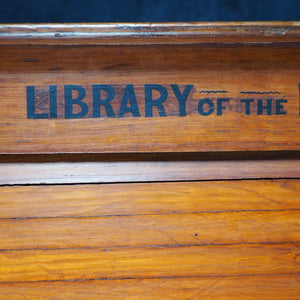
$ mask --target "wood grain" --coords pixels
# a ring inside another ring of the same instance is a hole
[[[99,218],[67,218],[12,220],[0,220],[0,250],[13,249],[47,249],[99,247],[101,248],[120,247],[171,246],[186,245],[229,244],[288,242],[300,242],[300,210],[294,211],[235,212],[217,213],[183,214],[111,217]]]
[[[22,281],[64,280],[73,279],[137,278],[199,276],[269,274],[290,274],[299,273],[299,243],[294,243],[266,245],[261,244],[251,245],[239,245],[217,246],[161,248],[124,248],[102,249],[82,249],[19,251],[0,251],[0,282]]]
[[[34,283],[30,282],[14,283],[0,283],[0,299],[64,299],[68,298],[77,299],[156,299],[158,295],[162,299],[198,299],[200,298],[211,299],[251,299],[255,298],[262,299],[299,299],[300,295],[299,286],[299,274],[292,275],[250,276],[233,276],[178,278],[146,279],[110,280],[92,280],[74,281],[42,282]]]
[[[282,178],[300,178],[300,160],[292,159],[283,159],[285,160],[231,161],[180,161],[174,162],[170,161],[136,162],[79,162],[70,163],[66,162],[42,163],[6,163],[0,164],[0,185],[28,184],[91,183],[143,182],[164,181],[210,180],[233,179],[241,179]]]
[[[142,28],[134,25],[119,29],[121,35],[127,32],[121,39],[117,38],[118,26],[87,26],[80,28],[76,39],[76,27],[55,26],[47,28],[39,26],[0,26],[1,39],[0,82],[1,127],[0,153],[75,153],[174,152],[299,150],[299,86],[300,46],[299,23],[284,24],[279,23],[268,26],[244,24],[218,25],[206,26],[202,25],[154,26],[149,25]],[[91,104],[92,84],[106,84],[117,87],[112,105],[115,115],[119,115],[121,99],[126,85],[131,84],[136,88],[136,97],[141,117],[134,117],[129,113],[119,118],[108,118],[104,112],[101,117],[91,118],[92,107],[84,119],[64,119],[64,85],[80,85],[86,89],[85,101]],[[26,86],[34,86],[46,93],[50,85],[56,86],[58,91],[58,119],[27,119],[26,98]],[[153,107],[153,117],[148,117],[145,111],[145,84],[160,84],[168,90],[168,98],[164,103],[167,117],[161,117],[157,109]],[[217,107],[217,100],[225,97],[230,100],[222,115],[217,115],[217,109],[210,115],[204,116],[199,113],[199,101],[209,98]],[[177,84],[181,93],[186,85],[193,85],[193,91],[188,97],[186,116],[180,116],[178,102],[171,88],[170,84]],[[273,104],[271,115],[266,115],[266,110],[258,116],[258,100],[265,104],[270,100]],[[90,45],[87,35],[89,28],[99,36],[99,45]],[[254,99],[250,116],[246,114],[242,99]],[[280,114],[275,113],[275,102],[282,99],[286,102]],[[160,44],[160,38],[167,41],[179,32],[183,32],[174,39],[172,44]],[[27,29],[32,33],[31,37],[23,36]],[[101,34],[108,37],[101,43]],[[138,45],[134,44],[135,39],[139,39]],[[19,42],[27,45],[18,46]],[[64,41],[72,43],[67,46]],[[149,35],[144,34],[149,29]]]
[[[0,25],[0,299],[230,299],[299,299],[300,250],[300,162],[299,158],[300,140],[300,22],[291,22],[169,24],[98,24]],[[109,86],[112,97],[109,105],[98,102],[105,96],[98,90],[99,85]],[[75,85],[80,99],[76,102]]]
[[[300,179],[291,180],[254,180],[206,182],[187,182],[143,183],[88,185],[19,186],[8,186],[0,188],[0,218],[31,218],[91,216],[122,216],[126,215],[188,213],[211,212],[267,210],[291,210],[300,208]]]

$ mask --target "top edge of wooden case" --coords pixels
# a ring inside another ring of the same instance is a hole
[[[296,21],[288,22],[217,22],[173,23],[100,23],[60,24],[0,24],[0,45],[27,44],[48,44],[53,45],[57,44],[76,45],[112,45],[141,44],[195,44],[218,43],[256,43],[260,44],[273,43],[300,43],[300,22]]]

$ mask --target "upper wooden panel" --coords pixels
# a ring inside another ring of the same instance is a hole
[[[295,150],[300,150],[299,124],[300,120],[300,22],[285,23],[249,23],[177,24],[69,25],[0,25],[0,153],[12,153],[153,152],[161,152]]]

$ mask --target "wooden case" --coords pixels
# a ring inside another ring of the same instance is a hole
[[[300,213],[300,22],[284,22],[233,23],[120,24],[74,24],[0,25],[0,299],[236,299],[299,299]]]

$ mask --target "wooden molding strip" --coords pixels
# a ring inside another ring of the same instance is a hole
[[[248,179],[271,178],[300,178],[300,160],[288,160],[236,161],[178,161],[174,162],[170,161],[140,162],[85,162],[73,163],[69,162],[43,163],[6,163],[0,164],[0,185],[26,184],[91,183],[136,182],[167,181],[215,180],[228,179]]]
[[[299,22],[214,22],[210,23],[154,23],[92,24],[23,24],[18,25],[4,24],[0,26],[0,44],[4,45],[13,44],[75,44],[96,45],[119,44],[158,44],[162,43],[166,44],[195,43],[213,43],[217,42],[222,43],[277,43],[300,42],[300,33]]]

